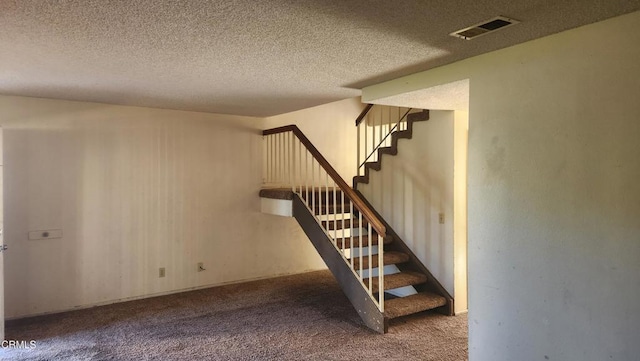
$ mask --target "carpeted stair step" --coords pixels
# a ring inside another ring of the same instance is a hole
[[[385,317],[392,319],[432,309],[446,305],[446,299],[439,295],[427,292],[422,292],[420,293],[404,297],[387,300],[385,302]]]
[[[365,167],[376,170],[376,171],[380,171],[381,169],[381,162],[379,161],[375,161],[373,162],[369,162],[365,163]]]
[[[397,264],[404,263],[409,261],[409,257],[406,253],[390,251],[388,252],[384,252],[383,257],[383,265]],[[366,270],[369,266],[369,256],[362,256],[362,268]],[[372,268],[376,268],[379,264],[378,255],[372,255],[371,260]],[[354,257],[353,262],[355,270],[360,268],[360,257]]]
[[[259,195],[260,197],[274,199],[289,200],[293,200],[293,191],[289,188],[266,188],[260,190]]]
[[[410,130],[401,130],[403,131],[398,131],[393,133],[392,137],[396,137],[398,139],[411,139],[412,137],[412,131]]]
[[[369,182],[369,177],[367,176],[357,176],[353,177],[353,183],[355,188],[357,185],[357,183],[361,183],[368,184]]]
[[[360,247],[360,236],[353,236],[355,237],[337,238],[336,240],[338,248],[351,248],[351,247],[355,248]],[[362,235],[362,247],[367,247],[369,244],[369,235]],[[371,245],[378,245],[378,234],[373,234],[371,241]],[[383,238],[383,244],[387,244],[393,241],[392,237],[388,236],[388,237]]]
[[[384,275],[384,290],[387,290],[424,283],[427,281],[427,276],[423,274],[415,272],[408,271],[394,274]],[[372,277],[372,292],[375,293],[379,292],[378,282],[379,282],[378,277]],[[363,279],[364,284],[368,286],[368,279]]]
[[[395,155],[397,155],[398,152],[397,147],[380,147],[378,150],[379,157],[380,156],[384,154]]]
[[[418,112],[409,113],[407,116],[407,120],[411,122],[420,121],[424,121],[429,120],[430,117],[429,110],[423,109],[422,111]]]

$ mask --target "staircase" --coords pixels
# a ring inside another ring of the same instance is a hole
[[[420,110],[417,112],[411,112],[414,110],[410,109],[406,111],[404,118],[401,118],[396,127],[386,130],[384,137],[374,129],[371,133],[372,140],[370,145],[365,141],[363,145],[360,139],[362,133],[369,134],[366,129],[358,129],[358,153],[359,157],[358,162],[358,175],[354,177],[353,183],[355,189],[358,183],[369,184],[369,174],[371,169],[378,171],[381,170],[382,155],[397,155],[398,151],[398,139],[411,139],[413,132],[413,123],[420,121],[429,121],[429,110]],[[361,120],[356,122],[356,126],[361,127],[365,124],[364,120],[370,109],[365,108],[366,113],[357,119]],[[375,124],[375,120],[369,124],[370,128],[380,128],[384,129],[383,118],[379,116],[380,120],[380,124]],[[360,162],[361,153],[366,155],[364,162]],[[380,134],[378,141],[376,143],[376,135]]]
[[[264,173],[265,185],[259,195],[264,198],[291,200],[292,213],[329,268],[366,325],[377,332],[387,333],[389,320],[433,309],[448,315],[453,315],[453,299],[359,192],[348,186],[338,174],[297,127],[291,125],[264,131],[266,156]],[[354,186],[361,182],[368,182],[368,171],[380,166],[381,154],[397,154],[397,141],[401,138],[411,138],[413,121],[428,120],[428,111],[407,112],[402,116],[406,125],[388,126],[389,134],[381,144],[388,138],[388,146],[373,149],[378,153],[375,159],[367,158],[362,164],[363,174],[354,178]]]

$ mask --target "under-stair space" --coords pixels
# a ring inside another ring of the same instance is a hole
[[[291,209],[289,214],[296,219],[329,268],[366,325],[377,332],[383,333],[387,331],[391,319],[434,309],[449,315],[453,314],[453,299],[388,225],[361,195],[345,182],[297,127],[292,125],[264,131],[265,147],[264,188],[259,192],[264,201],[279,202],[285,205],[274,208]],[[403,136],[410,136],[411,124],[427,116],[428,112],[407,112],[403,116],[410,115],[408,127],[402,126]],[[390,141],[397,140],[396,136],[390,136]]]

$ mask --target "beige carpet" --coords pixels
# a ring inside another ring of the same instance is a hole
[[[0,359],[5,360],[369,360],[425,360],[452,361],[467,360],[467,316],[449,317],[434,313],[425,313],[392,322],[388,335],[375,334],[365,327],[329,272],[321,271],[241,284],[225,286],[53,315],[9,322],[6,331],[7,340],[37,340],[37,348],[28,350],[0,349]]]

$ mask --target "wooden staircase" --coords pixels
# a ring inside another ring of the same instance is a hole
[[[365,169],[362,176],[354,177],[354,187],[349,186],[299,129],[294,125],[286,126],[263,131],[266,159],[263,174],[264,183],[277,186],[265,187],[260,193],[260,197],[290,201],[291,212],[285,214],[295,218],[337,280],[346,295],[366,325],[377,332],[386,333],[392,319],[430,310],[434,310],[449,315],[453,315],[453,299],[391,227],[358,191],[354,189],[358,183],[369,183],[369,169],[380,170],[382,154],[397,154],[397,140],[411,138],[413,123],[430,119],[427,110],[412,113],[410,109],[399,111],[401,117],[396,126],[384,124],[389,130],[386,136],[380,131],[379,144],[370,154],[377,152],[377,159],[361,164]],[[368,115],[369,105],[357,120],[356,125]]]

